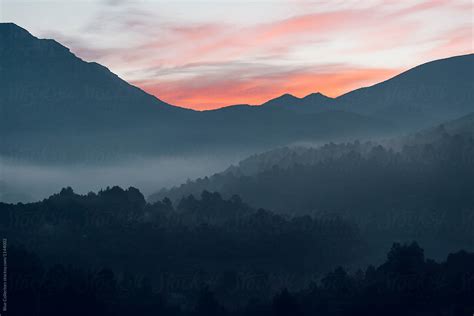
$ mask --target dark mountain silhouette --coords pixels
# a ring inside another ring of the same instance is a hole
[[[262,104],[262,106],[292,106],[298,104],[300,100],[299,98],[294,96],[290,94],[285,94],[270,100]]]
[[[124,152],[133,152],[145,147],[154,133],[160,134],[160,129],[166,129],[165,124],[174,126],[178,117],[184,120],[191,111],[172,106],[129,84],[103,66],[93,62],[86,62],[75,56],[65,47],[53,40],[36,38],[25,30],[12,23],[1,23],[0,28],[0,131],[2,138],[0,154],[17,158],[41,159],[45,161],[56,160],[85,159],[86,155],[95,159],[118,155]]]
[[[337,104],[342,108],[356,113],[388,119],[403,126],[426,126],[462,116],[474,110],[474,54],[470,54],[433,61],[423,64],[409,70],[388,80],[370,87],[355,90],[337,98]]]
[[[334,103],[334,99],[326,96],[318,92],[319,93],[313,93],[301,98],[295,96],[287,93],[258,105],[240,104],[232,105],[217,109],[205,111],[206,112],[231,112],[235,114],[240,111],[244,112],[249,111],[271,113],[275,111],[288,110],[293,112],[308,113],[318,113],[323,111],[332,110],[339,111],[336,107],[330,106]]]
[[[228,149],[252,151],[257,148],[262,149],[300,140],[335,138],[364,134],[369,135],[384,128],[386,124],[358,114],[338,112],[321,116],[308,116],[289,109],[273,107],[263,111],[248,107],[237,107],[215,111],[198,112],[172,106],[127,83],[98,63],[88,63],[74,56],[67,48],[52,40],[38,39],[14,24],[4,22],[0,27],[1,44],[0,53],[2,74],[0,78],[2,114],[0,127],[2,134],[1,154],[10,157],[49,161],[57,160],[62,161],[92,159],[108,159],[129,154],[138,155],[152,155]]]
[[[304,112],[315,113],[326,110],[342,110],[379,118],[390,122],[400,127],[412,127],[416,128],[425,127],[464,115],[474,110],[474,55],[470,54],[433,61],[420,65],[390,79],[372,86],[358,89],[345,94],[336,98],[330,98],[318,93],[311,94],[303,98],[298,98],[289,94],[282,95],[261,105],[277,106]]]
[[[201,152],[231,151],[256,152],[297,142],[341,140],[379,136],[400,131],[400,126],[408,122],[406,114],[414,121],[432,122],[442,114],[450,117],[472,108],[472,83],[468,73],[473,61],[472,55],[443,60],[423,65],[381,84],[334,99],[315,93],[303,98],[285,95],[267,102],[259,107],[240,105],[213,111],[198,112],[172,106],[127,83],[101,65],[81,60],[54,40],[38,39],[13,23],[1,23],[0,28],[0,102],[1,106],[0,131],[3,137],[0,148],[1,156],[50,162],[61,161],[107,160],[130,155],[136,156]],[[418,116],[404,108],[421,109]],[[399,104],[400,114],[390,115]],[[387,101],[382,110],[377,110],[381,101]],[[428,109],[432,109],[431,114],[427,116]]]
[[[7,23],[0,26],[0,54],[2,61],[1,91],[2,105],[2,129],[37,129],[60,128],[71,124],[78,127],[93,128],[137,126],[148,120],[166,116],[174,112],[185,112],[187,111],[170,105],[129,84],[100,64],[86,62],[75,56],[65,47],[53,40],[35,38],[25,30],[11,23]]]
[[[313,93],[301,99],[290,94],[286,94],[266,102],[262,106],[283,108],[310,113],[316,113],[327,110],[343,110],[389,121],[399,127],[405,127],[416,128],[425,127],[464,115],[474,110],[474,54],[470,54],[433,61],[417,66],[390,79],[372,86],[357,89],[336,98],[330,98],[318,93]]]
[[[296,111],[303,113],[316,113],[324,111],[334,110],[338,110],[335,106],[335,100],[322,94],[318,92],[319,93],[313,93],[301,98],[296,97],[290,94],[285,94],[277,98],[270,100],[260,106],[265,107],[275,107],[284,108],[289,110]]]

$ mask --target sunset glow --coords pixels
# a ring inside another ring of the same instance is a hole
[[[300,97],[316,92],[335,97],[356,88],[377,83],[419,64],[436,59],[473,52],[472,4],[470,0],[401,1],[387,0],[347,1],[266,0],[256,1],[120,1],[89,0],[61,5],[56,2],[40,1],[4,0],[2,20],[13,21],[41,38],[55,38],[84,60],[100,62],[124,79],[165,101],[176,105],[202,110],[237,104],[260,104],[285,92]],[[40,15],[43,19],[31,19],[30,14]]]

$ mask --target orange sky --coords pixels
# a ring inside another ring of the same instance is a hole
[[[318,72],[298,72],[273,76],[254,77],[248,80],[237,81],[233,78],[224,79],[214,82],[201,82],[195,78],[188,81],[155,83],[154,81],[133,83],[142,88],[149,93],[173,104],[190,105],[197,109],[207,109],[218,108],[223,106],[244,103],[254,105],[261,104],[273,98],[289,92],[298,97],[302,97],[315,92],[320,92],[332,98],[351,90],[387,79],[399,73],[399,69],[385,69],[371,68],[367,69],[342,69],[337,72],[322,73]]]
[[[285,92],[300,97],[316,92],[335,97],[353,89],[378,83],[414,66],[436,59],[473,52],[473,4],[471,0],[366,0],[362,1],[266,0],[247,1],[227,0],[216,2],[201,0],[186,1],[178,0],[129,1],[123,0],[106,1],[94,0],[66,3],[3,0],[3,20],[14,22],[28,29],[36,36],[56,39],[81,58],[103,64],[124,79],[171,104],[200,110],[211,109],[234,104],[260,104]]]

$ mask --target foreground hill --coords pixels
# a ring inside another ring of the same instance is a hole
[[[386,247],[393,242],[386,242],[376,251],[378,258],[355,266],[354,261],[365,262],[371,242],[381,240],[404,240],[405,236],[389,227],[372,237],[352,223],[337,218],[283,217],[264,210],[254,210],[236,197],[226,201],[220,195],[204,192],[200,199],[186,198],[173,207],[169,200],[148,205],[138,190],[115,187],[81,197],[68,188],[39,203],[0,204],[0,233],[8,239],[8,274],[10,315],[141,315],[210,316],[233,315],[237,316],[322,315],[330,316],[351,315],[437,315],[470,315],[474,305],[473,298],[474,253],[460,250],[462,238],[473,237],[460,228],[473,223],[460,224],[447,221],[418,227],[415,234],[422,239],[428,234],[444,260],[440,263],[424,258],[433,256],[414,242],[395,242],[385,257]],[[454,237],[457,242],[446,259],[441,240]]]

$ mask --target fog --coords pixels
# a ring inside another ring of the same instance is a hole
[[[131,186],[138,188],[146,197],[162,188],[177,185],[189,179],[206,176],[221,171],[243,159],[247,154],[230,154],[184,157],[137,158],[103,165],[88,165],[80,164],[58,165],[36,164],[9,160],[4,158],[0,158],[0,201],[9,203],[38,201],[60,191],[64,187],[71,186],[75,192],[83,194],[93,191],[97,191],[108,186],[118,185],[125,188]]]

